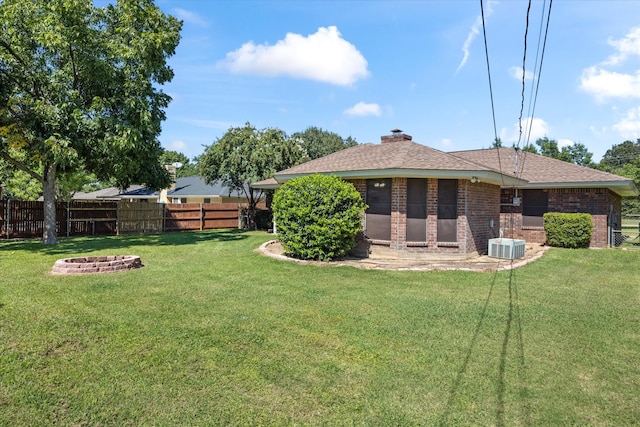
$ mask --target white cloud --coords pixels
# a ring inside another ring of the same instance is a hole
[[[381,108],[378,104],[372,103],[357,102],[358,103],[344,111],[344,114],[350,116],[381,116]]]
[[[520,138],[520,127],[518,123],[515,124],[511,134],[506,128],[502,130],[500,137],[504,144],[515,143],[519,141],[522,147],[527,140],[533,143],[538,139],[547,136],[549,128],[548,124],[543,119],[537,118],[526,118],[522,120],[522,135]]]
[[[615,124],[613,126],[613,130],[617,131],[623,138],[628,139],[633,139],[640,138],[640,107],[636,107],[628,111],[626,117],[625,117]]]
[[[575,142],[569,139],[559,139],[557,140],[558,148],[573,146]]]
[[[514,67],[509,68],[508,72],[511,77],[519,81],[522,81],[523,77],[523,71],[522,67],[512,66]],[[535,76],[534,72],[528,71],[524,71],[524,74],[525,80],[534,80]]]
[[[181,8],[174,8],[172,11],[174,16],[179,19],[185,21],[183,22],[194,24],[203,27],[209,26],[205,19],[197,14]]]
[[[610,38],[608,42],[617,52],[609,57],[604,63],[606,65],[617,65],[627,60],[631,56],[640,56],[640,26],[632,28],[628,34],[624,38],[616,40],[617,39]]]
[[[354,45],[343,39],[336,26],[331,26],[327,28],[320,27],[317,32],[306,37],[298,34],[288,33],[283,40],[278,41],[275,45],[257,45],[252,42],[245,43],[237,50],[227,53],[226,58],[218,65],[235,73],[259,75],[273,77],[283,75],[298,78],[309,79],[344,86],[353,85],[356,81],[369,75],[367,61]]]
[[[452,144],[452,140],[448,138],[442,138],[440,142],[442,146],[447,148],[451,146]]]
[[[580,82],[580,89],[595,96],[600,102],[608,98],[640,98],[640,70],[636,71],[636,75],[619,73],[606,70],[593,66],[583,70]]]
[[[476,19],[472,26],[468,35],[463,45],[462,49],[463,53],[463,57],[459,65],[456,70],[456,74],[463,68],[467,61],[470,54],[470,49],[471,45],[474,40],[480,33],[482,26],[482,17],[480,14]],[[485,16],[485,21],[493,12],[492,6],[498,2],[491,0],[487,2],[487,8],[484,14]]]
[[[178,151],[182,151],[186,149],[187,145],[184,141],[180,140],[174,140],[169,143],[166,148],[169,150]]]

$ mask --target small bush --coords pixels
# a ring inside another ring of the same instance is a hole
[[[592,215],[585,213],[561,213],[549,212],[544,214],[543,218],[545,231],[548,245],[556,247],[569,248],[584,248],[589,247],[593,230]]]
[[[360,195],[353,185],[335,177],[320,175],[314,175],[293,179],[284,184],[274,195],[272,209],[278,236],[287,254],[295,258],[326,261],[343,257],[355,246],[357,234],[362,230],[362,215],[366,207]]]

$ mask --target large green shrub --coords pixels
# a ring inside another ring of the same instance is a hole
[[[275,224],[279,238],[287,254],[296,258],[327,261],[345,256],[356,245],[356,236],[362,229],[362,215],[366,207],[360,195],[353,185],[335,177],[320,175],[312,175],[293,179],[285,183],[274,195],[272,206]]]
[[[589,247],[593,229],[592,215],[585,213],[563,213],[549,212],[544,214],[543,218],[545,231],[548,245],[556,247],[571,248],[584,248]]]

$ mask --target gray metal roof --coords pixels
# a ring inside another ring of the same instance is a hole
[[[217,196],[228,197],[244,197],[243,193],[228,188],[217,181],[208,186],[200,176],[189,176],[189,177],[176,178],[175,189],[167,192],[168,197],[213,197]],[[102,200],[107,199],[134,198],[159,198],[159,191],[149,189],[140,185],[134,185],[122,191],[115,187],[107,188],[88,193],[76,193],[73,198],[85,200],[96,199]]]

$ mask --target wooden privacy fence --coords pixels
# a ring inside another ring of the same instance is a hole
[[[56,228],[58,237],[71,236],[104,235],[135,233],[156,233],[174,231],[192,231],[225,228],[238,228],[241,224],[240,210],[246,205],[234,203],[204,203],[164,204],[137,202],[111,201],[72,201],[56,203]],[[0,238],[5,239],[42,237],[44,225],[44,202],[6,200],[0,200]]]

